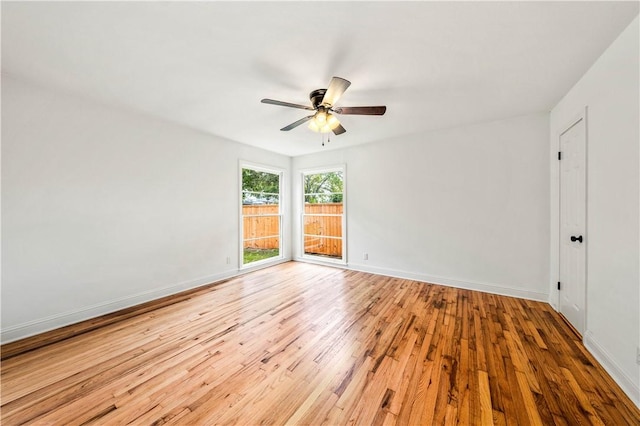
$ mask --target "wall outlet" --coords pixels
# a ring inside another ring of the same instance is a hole
[[[230,264],[231,263],[231,259],[228,255],[226,258],[226,264]]]
[[[363,260],[368,260],[368,253],[363,253]]]
[[[636,363],[640,365],[640,347],[637,348],[636,359]]]

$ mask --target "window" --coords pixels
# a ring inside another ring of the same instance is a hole
[[[303,257],[312,257],[319,260],[325,260],[334,262],[345,263],[344,216],[344,168],[338,168],[320,172],[303,172],[303,212],[302,217]]]
[[[241,198],[242,202],[241,211],[241,232],[242,266],[253,265],[257,263],[282,258],[282,222],[281,193],[283,172],[244,164],[241,168],[242,182]]]

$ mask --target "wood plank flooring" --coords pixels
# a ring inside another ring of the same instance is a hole
[[[548,304],[303,263],[290,262],[219,283],[2,347],[1,419],[3,425],[35,424],[58,425],[94,424],[117,425],[205,424],[422,425],[640,425],[640,412],[598,364]]]

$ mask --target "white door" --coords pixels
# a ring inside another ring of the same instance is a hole
[[[560,245],[560,311],[580,333],[584,333],[585,327],[586,281],[586,174],[586,145],[585,120],[582,118],[560,135],[560,233],[559,237]]]

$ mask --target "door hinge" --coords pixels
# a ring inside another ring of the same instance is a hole
[[[558,160],[561,160],[562,156],[562,155],[561,151],[558,151]]]
[[[560,290],[561,288],[561,282],[557,282],[557,289]]]

